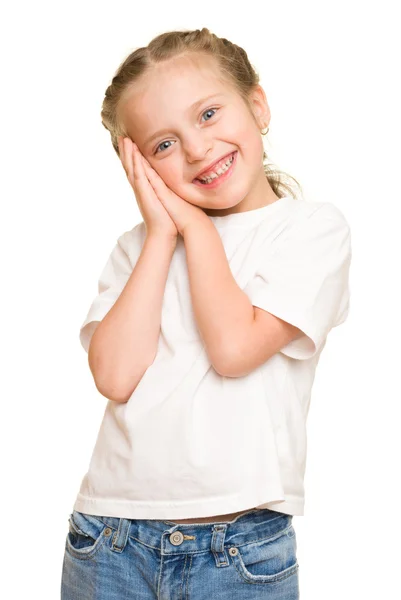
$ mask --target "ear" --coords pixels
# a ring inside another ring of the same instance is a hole
[[[259,128],[264,128],[269,126],[271,116],[270,111],[265,92],[261,85],[258,84],[250,94],[250,100],[252,111]]]

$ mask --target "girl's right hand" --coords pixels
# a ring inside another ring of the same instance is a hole
[[[119,155],[125,172],[136,197],[137,203],[145,223],[148,235],[153,234],[170,238],[176,239],[178,235],[178,231],[176,225],[163,205],[160,201],[146,175],[139,151],[134,151],[132,140],[128,137],[119,137],[118,141]]]

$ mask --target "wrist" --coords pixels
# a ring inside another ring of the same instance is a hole
[[[169,248],[174,249],[176,245],[178,237],[178,231],[176,235],[170,234],[166,234],[158,232],[153,231],[146,234],[145,242],[156,245],[158,245],[164,248]]]
[[[215,229],[211,220],[207,216],[206,218],[198,219],[190,222],[182,229],[181,235],[185,241],[185,236],[191,235],[191,231],[198,231],[204,229],[208,230],[211,228]]]

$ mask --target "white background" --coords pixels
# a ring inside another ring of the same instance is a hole
[[[347,322],[330,333],[317,370],[308,421],[308,452],[305,515],[292,520],[297,534],[301,596],[306,600],[371,599],[394,597],[399,593],[400,527],[399,522],[400,308],[400,191],[398,181],[400,157],[399,29],[393,2],[301,2],[191,3],[170,2],[13,2],[1,10],[1,191],[2,415],[1,446],[2,470],[2,588],[8,598],[58,599],[68,517],[91,456],[107,400],[96,389],[77,334],[97,290],[97,278],[118,236],[142,220],[132,191],[99,116],[105,90],[121,60],[164,30],[205,28],[244,47],[260,76],[272,113],[269,133],[264,139],[271,161],[300,181],[306,200],[334,202],[343,212],[352,228],[351,311]]]

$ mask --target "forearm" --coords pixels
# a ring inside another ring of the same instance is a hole
[[[241,350],[242,344],[254,323],[254,309],[248,297],[238,285],[231,271],[220,236],[212,222],[198,223],[185,230],[184,237],[192,302],[195,317],[199,331],[205,345],[209,357],[215,369],[223,375],[225,371],[225,367]]]
[[[123,290],[110,310],[99,324],[94,333],[90,345],[88,355],[89,364],[98,390],[109,399],[119,402],[126,402],[147,369],[152,363],[156,355],[160,331],[162,305],[166,282],[176,241],[154,236],[147,236],[141,254]]]

